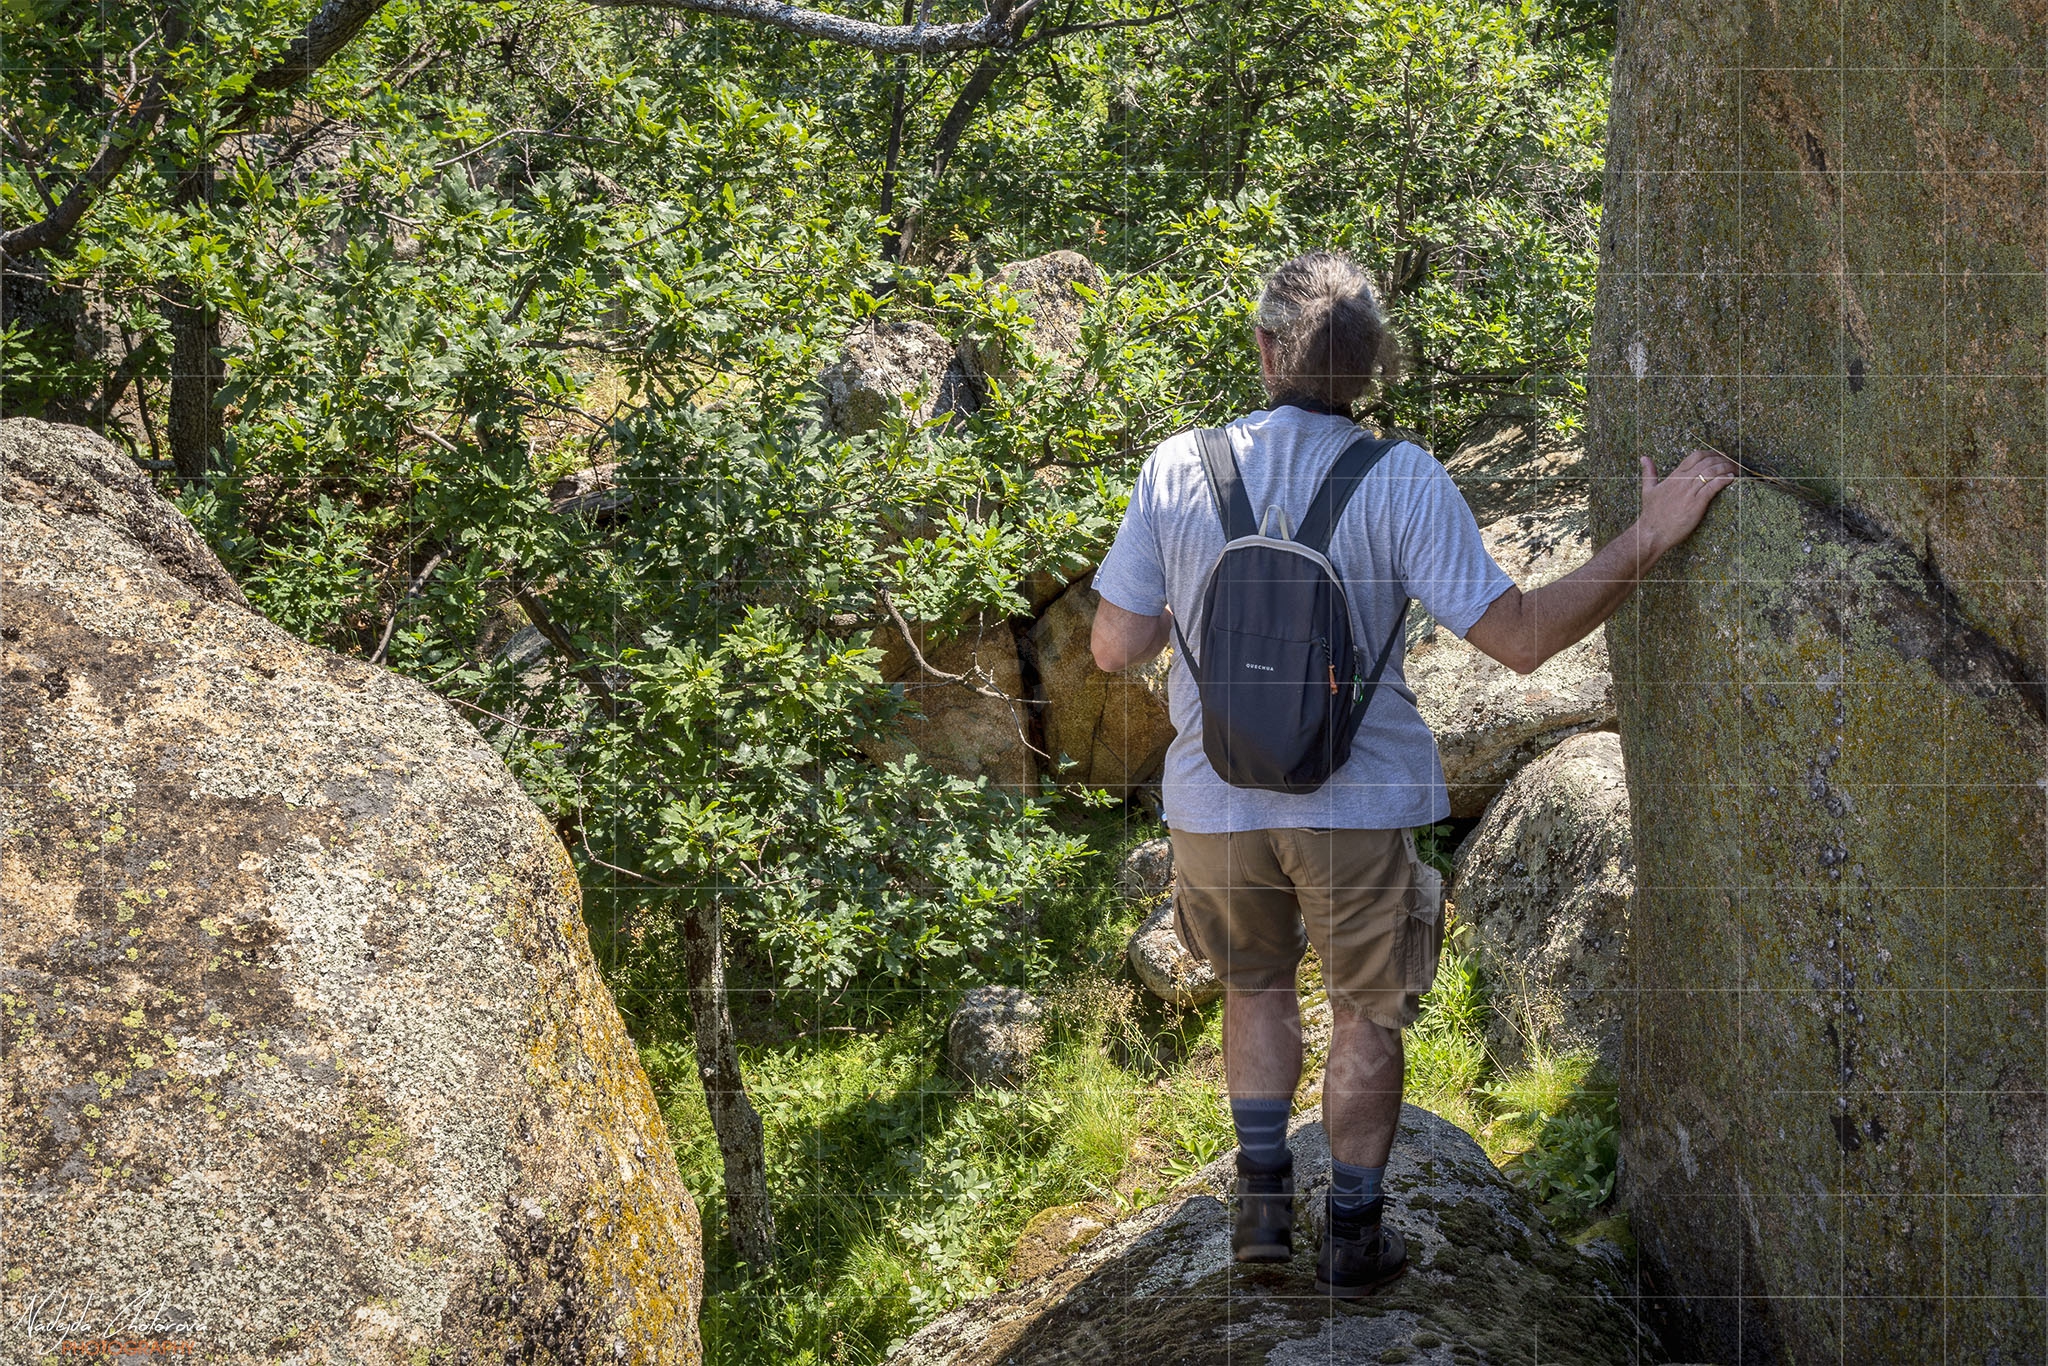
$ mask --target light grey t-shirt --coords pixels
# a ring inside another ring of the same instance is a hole
[[[1274,828],[1392,829],[1426,825],[1449,815],[1449,804],[1436,745],[1402,673],[1404,642],[1396,643],[1346,765],[1314,793],[1290,794],[1233,787],[1218,777],[1203,751],[1201,705],[1191,673],[1177,648],[1169,674],[1169,705],[1177,733],[1166,758],[1163,785],[1166,820],[1172,828],[1200,834]],[[1439,624],[1462,637],[1512,581],[1487,552],[1470,508],[1439,462],[1412,443],[1389,450],[1355,493],[1332,539],[1329,557],[1344,582],[1356,644],[1370,662],[1386,643],[1409,596],[1421,602]],[[1092,585],[1105,600],[1139,615],[1158,615],[1166,605],[1198,651],[1199,595],[1226,540],[1191,431],[1163,441],[1144,463],[1120,530]],[[1363,433],[1350,419],[1286,406],[1245,416],[1227,427],[1255,517],[1277,504],[1297,527],[1336,456]]]

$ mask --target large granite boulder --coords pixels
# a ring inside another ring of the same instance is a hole
[[[1619,738],[1613,732],[1592,732],[1569,738],[1525,767],[1489,806],[1483,820],[1460,846],[1450,894],[1461,920],[1472,925],[1492,1005],[1489,1044],[1504,1061],[1519,1061],[1530,1044],[1552,1053],[1590,1047],[1612,1067],[1620,1064],[1620,1026],[1629,997],[1625,945],[1634,878],[1627,795]]]
[[[1436,736],[1454,817],[1476,817],[1514,774],[1534,758],[1572,735],[1614,725],[1614,703],[1605,639],[1600,630],[1558,654],[1528,676],[1518,675],[1436,624],[1417,606],[1412,612],[1405,676],[1422,715]],[[1524,591],[1565,575],[1590,560],[1594,549],[1583,508],[1559,507],[1546,512],[1518,514],[1482,528],[1488,551]]]
[[[1527,418],[1501,418],[1480,424],[1443,463],[1482,526],[1525,514],[1547,515],[1566,510],[1584,511],[1588,500],[1583,441],[1579,435],[1559,436],[1541,429]]]
[[[874,644],[884,652],[879,668],[884,680],[899,686],[919,714],[904,718],[898,730],[869,738],[860,747],[874,762],[895,763],[913,752],[943,772],[971,779],[986,776],[990,783],[1023,792],[1036,789],[1037,767],[1027,730],[1028,704],[1016,638],[1007,622],[979,618],[949,634],[912,622],[923,664],[892,624],[875,632]]]
[[[877,429],[892,412],[899,410],[912,421],[924,421],[956,407],[962,383],[954,359],[955,348],[937,329],[922,321],[882,322],[849,336],[843,357],[821,371],[818,383],[826,425],[844,437]]]
[[[1048,1366],[1053,1363],[1112,1362],[1143,1366],[1206,1361],[1244,1366],[1341,1362],[1493,1363],[1497,1366],[1587,1366],[1661,1360],[1655,1335],[1633,1317],[1613,1263],[1569,1246],[1461,1129],[1415,1106],[1404,1106],[1401,1129],[1387,1169],[1391,1222],[1408,1240],[1409,1272],[1364,1301],[1340,1302],[1314,1292],[1314,1260],[1331,1159],[1318,1115],[1299,1117],[1292,1133],[1301,1210],[1295,1259],[1286,1266],[1240,1266],[1230,1261],[1227,1194],[1234,1176],[1234,1156],[1210,1164],[1168,1199],[1091,1236],[1076,1254],[1018,1289],[964,1306],[926,1326],[888,1358],[894,1366]]]
[[[1021,329],[1030,348],[1038,354],[1058,358],[1070,358],[1080,342],[1080,327],[1087,301],[1073,288],[1076,284],[1097,292],[1105,287],[1101,272],[1085,255],[1069,250],[1057,250],[1041,256],[1002,266],[995,280],[1015,296],[1018,307],[1029,322]],[[960,341],[957,352],[962,365],[977,383],[1009,383],[1021,367],[1013,349],[1001,337],[977,337],[971,334]]]
[[[1090,573],[1071,585],[1034,624],[1027,639],[1043,703],[1044,746],[1062,781],[1106,790],[1123,797],[1158,776],[1174,732],[1167,701],[1167,675],[1172,655],[1171,647],[1149,662],[1115,674],[1105,673],[1095,665],[1089,641],[1098,605]]]
[[[217,560],[133,464],[89,431],[17,419],[0,425],[0,520],[7,602],[0,637],[0,799],[6,806],[0,860],[6,1225],[9,1263],[0,1352],[8,1361],[55,1359],[50,1320],[80,1315],[101,1326],[124,1304],[200,1356],[227,1361],[698,1361],[699,1225],[646,1077],[591,957],[574,870],[553,831],[475,732],[417,682],[307,646],[250,611]]]
[[[1609,624],[1639,876],[1631,939],[1637,1007],[1622,1095],[1623,1179],[1642,1246],[1719,1361],[2014,1362],[2048,1359],[2048,1240],[2041,1232],[2048,1083],[2044,652],[2044,426],[2043,31],[2038,8],[1902,9],[1741,0],[1727,5],[1622,7],[1601,219],[1602,264],[1590,365],[1589,455],[1596,529],[1612,535],[1638,512],[1636,461],[1711,443],[1801,491],[1745,479]]]

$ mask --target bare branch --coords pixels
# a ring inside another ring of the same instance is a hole
[[[427,580],[445,559],[445,551],[436,551],[422,569],[414,576],[403,595],[392,607],[385,623],[377,645],[368,661],[373,664],[383,664],[397,621],[405,603],[418,595]]]
[[[874,51],[917,55],[1014,46],[1027,20],[1036,12],[1043,0],[1025,0],[1012,10],[995,4],[980,20],[932,25],[925,23],[887,25],[826,13],[772,0],[587,0],[594,8],[648,8],[673,9],[741,19],[783,29],[811,39],[830,41]]]
[[[878,589],[878,595],[898,629],[915,662],[923,672],[940,681],[960,685],[982,696],[1016,704],[1022,701],[988,685],[993,682],[978,665],[963,673],[952,673],[938,669],[929,662],[920,649],[914,635],[886,589]]]
[[[570,663],[572,672],[581,680],[609,718],[616,719],[619,711],[619,700],[599,669],[591,664],[564,628],[554,621],[541,600],[522,582],[515,580],[512,596],[533,625]]]

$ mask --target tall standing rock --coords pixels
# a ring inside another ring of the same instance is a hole
[[[1591,453],[1597,533],[1615,534],[1637,510],[1635,460],[1710,443],[1805,491],[1745,481],[1609,623],[1640,887],[1632,924],[1637,1006],[1623,1094],[1623,1173],[1641,1244],[1722,1361],[2039,1362],[2048,1351],[2048,1239],[2043,1238],[2044,1127],[2048,1127],[2048,864],[2044,864],[2044,467],[2048,446],[2044,367],[2048,14],[2040,6],[1625,5],[1617,50],[1591,375]]]
[[[56,1324],[82,1319],[115,1337],[186,1343],[208,1361],[697,1362],[702,1269],[697,1213],[679,1177],[655,1099],[591,956],[573,867],[551,829],[479,736],[418,683],[305,645],[250,611],[218,561],[133,464],[89,431],[20,419],[0,424],[0,552],[7,596],[0,645],[1,918],[6,1263],[0,1354],[10,1361],[57,1359]]]

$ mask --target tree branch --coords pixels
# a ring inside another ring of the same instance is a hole
[[[304,80],[343,49],[384,6],[388,0],[327,0],[308,22],[303,35],[292,42],[278,62],[252,76],[240,106],[246,110],[256,94],[281,92]]]
[[[127,122],[109,136],[94,160],[57,205],[40,220],[0,235],[0,257],[17,257],[56,246],[71,234],[103,190],[125,167],[156,128],[171,101],[160,77],[151,77],[144,96]],[[254,75],[241,97],[230,106],[230,122],[237,125],[252,112],[258,95],[289,89],[333,57],[383,8],[387,0],[327,0],[278,62]]]
[[[405,603],[417,596],[428,579],[444,560],[446,551],[436,551],[429,559],[424,567],[415,575],[398,601],[394,603],[384,625],[378,643],[369,659],[371,664],[385,664],[388,648],[395,631],[395,626]]]
[[[516,580],[512,595],[531,623],[570,663],[572,672],[580,679],[610,719],[616,719],[619,711],[619,702],[616,694],[603,677],[601,671],[591,664],[566,631],[554,621],[539,598],[523,583]]]
[[[1006,49],[1014,45],[1026,21],[1036,12],[1043,0],[1025,0],[1013,9],[994,4],[981,20],[930,25],[925,23],[886,25],[802,8],[775,0],[587,0],[594,8],[644,8],[673,9],[741,19],[786,30],[804,37],[882,52],[922,55],[986,48]]]
[[[70,234],[106,185],[122,171],[159,121],[170,103],[160,81],[153,80],[132,116],[109,136],[97,156],[64,197],[44,218],[0,235],[0,258],[18,257],[53,246]]]

